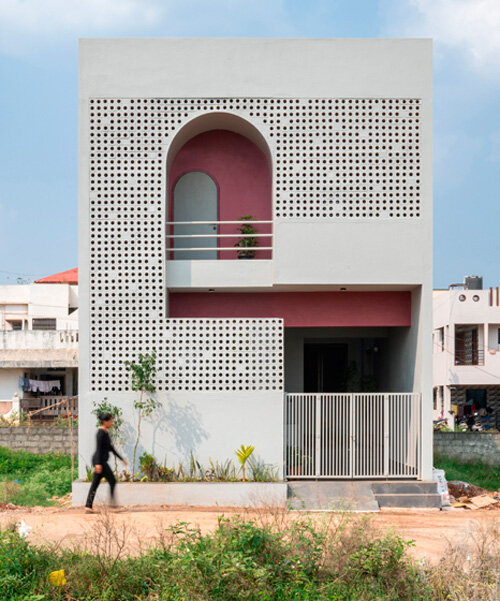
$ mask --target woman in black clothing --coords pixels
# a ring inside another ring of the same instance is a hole
[[[89,514],[93,512],[93,503],[97,489],[103,477],[107,480],[110,486],[111,500],[113,503],[116,480],[112,470],[108,464],[109,453],[111,452],[127,466],[128,462],[117,452],[112,443],[109,432],[113,425],[113,416],[108,413],[98,415],[101,425],[98,429],[96,438],[97,442],[97,447],[92,459],[92,463],[94,467],[94,472],[86,504],[86,510]]]

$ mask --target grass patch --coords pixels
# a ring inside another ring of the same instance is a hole
[[[408,552],[410,544],[394,534],[377,531],[366,517],[338,515],[314,522],[307,518],[288,519],[272,518],[267,521],[241,517],[221,518],[216,532],[204,535],[185,522],[159,531],[156,546],[143,549],[140,555],[130,557],[124,551],[131,525],[116,523],[110,515],[102,514],[89,530],[86,546],[81,549],[66,550],[59,547],[35,547],[12,531],[0,532],[0,587],[3,599],[11,601],[69,600],[74,601],[334,601],[494,601],[500,574],[499,530],[495,524],[489,524],[485,531],[473,533],[472,544],[462,538],[458,549],[450,548],[440,565],[431,567],[412,559]],[[49,572],[65,569],[66,585],[57,588],[48,581]]]
[[[468,462],[458,461],[457,459],[435,453],[434,464],[436,468],[445,470],[446,474],[446,479],[449,481],[458,480],[467,482],[488,490],[493,491],[500,489],[500,470],[498,467],[489,465],[478,461]]]
[[[57,453],[43,454],[34,454],[24,451],[15,451],[5,447],[0,447],[0,502],[9,502],[18,505],[30,506],[39,505],[52,505],[51,497],[64,495],[71,491],[71,456]]]

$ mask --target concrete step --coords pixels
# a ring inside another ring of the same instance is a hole
[[[372,489],[375,495],[380,494],[428,494],[437,493],[437,483],[433,481],[377,481],[372,483]]]
[[[288,483],[288,498],[287,505],[290,510],[319,511],[338,510],[368,512],[379,511],[379,505],[372,490],[371,482],[363,481],[297,481]]]
[[[441,497],[438,493],[403,494],[376,494],[375,497],[380,507],[393,508],[441,508]]]

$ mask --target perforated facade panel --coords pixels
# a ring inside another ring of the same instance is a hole
[[[157,349],[159,360],[158,390],[282,390],[282,323],[278,320],[168,320],[165,279],[166,153],[171,140],[187,121],[199,114],[216,111],[234,113],[256,126],[268,142],[273,162],[273,209],[275,219],[312,220],[414,219],[421,217],[419,99],[283,99],[279,98],[145,99],[90,99],[90,183],[90,386],[93,391],[129,389],[122,362],[142,352]]]

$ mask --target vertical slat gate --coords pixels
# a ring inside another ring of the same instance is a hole
[[[305,394],[285,394],[285,476],[289,478],[328,478],[333,479],[362,478],[418,478],[420,474],[421,440],[421,395],[417,393],[365,393]]]

